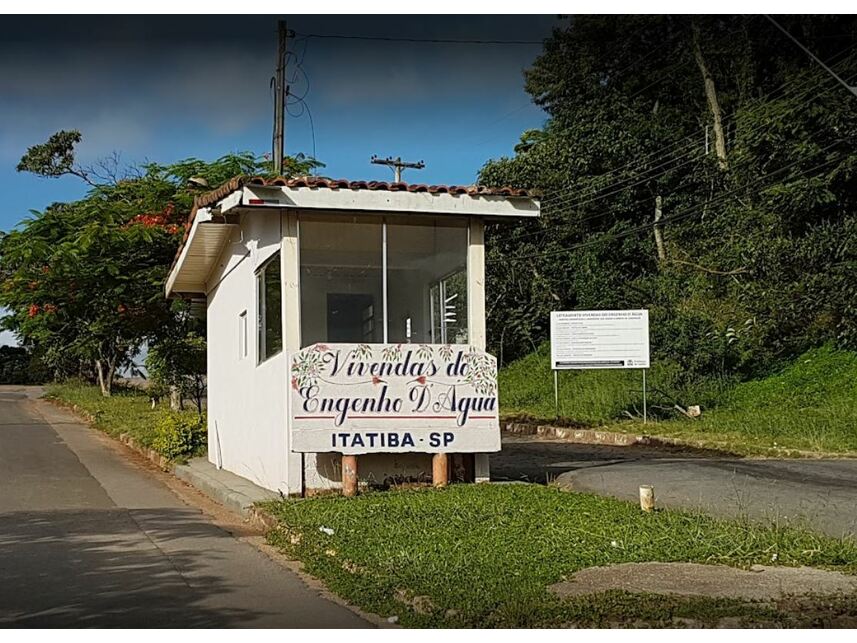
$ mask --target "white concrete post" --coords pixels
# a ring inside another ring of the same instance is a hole
[[[484,222],[481,218],[471,217],[469,224],[467,265],[468,285],[468,328],[470,344],[484,350],[486,345],[485,268]],[[475,471],[474,476],[476,482],[488,482],[490,478],[489,454],[475,454]]]
[[[291,415],[290,398],[291,389],[290,380],[290,372],[291,356],[300,349],[301,338],[300,319],[300,268],[297,212],[293,210],[281,210],[282,231],[281,248],[282,316],[284,327],[284,349],[285,365],[284,392],[286,403],[285,428],[287,432],[285,457],[287,486],[289,495],[296,495],[302,493],[303,483],[303,454],[291,452],[291,433],[289,424]]]

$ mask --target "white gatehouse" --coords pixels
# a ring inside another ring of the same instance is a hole
[[[333,181],[319,178],[273,179],[238,177],[197,199],[165,289],[168,296],[205,297],[208,347],[208,457],[212,463],[269,489],[293,496],[341,487],[343,455],[360,454],[359,478],[367,484],[430,478],[433,454],[448,454],[453,475],[464,480],[486,480],[489,474],[488,453],[499,449],[495,360],[485,353],[485,225],[539,216],[539,202],[525,191],[503,188],[409,185],[402,183]]]

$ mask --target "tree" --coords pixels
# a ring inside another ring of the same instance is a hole
[[[182,408],[184,399],[191,397],[201,415],[206,387],[206,345],[204,324],[192,315],[186,302],[177,301],[172,305],[176,316],[176,323],[170,326],[149,349],[146,361],[146,366],[151,380],[159,389],[174,392],[177,397],[176,406]]]
[[[488,229],[489,343],[507,360],[530,351],[547,336],[548,311],[565,308],[649,307],[656,358],[675,362],[685,378],[752,375],[825,340],[857,349],[853,276],[857,263],[854,136],[857,132],[857,101],[760,16],[579,16],[555,32],[525,75],[526,89],[549,116],[542,130],[524,132],[513,156],[489,161],[480,172],[480,182],[542,190],[542,220]],[[857,20],[850,18],[797,17],[786,20],[785,27],[848,79],[857,72],[857,54],[849,53],[857,37]],[[656,205],[661,204],[661,249],[653,232]]]
[[[201,183],[215,186],[239,174],[266,174],[271,163],[248,153],[231,154],[211,162],[189,159],[170,165],[149,163],[121,174],[117,165],[106,162],[93,169],[75,163],[74,146],[82,139],[78,132],[58,132],[45,143],[28,149],[18,168],[47,178],[73,174],[91,185],[88,194],[77,202],[53,204],[43,212],[34,212],[14,230],[0,237],[0,304],[12,312],[2,323],[21,337],[25,345],[38,347],[56,376],[94,374],[105,397],[111,394],[116,373],[127,364],[145,342],[163,356],[170,346],[182,348],[176,337],[177,329],[191,330],[182,307],[173,305],[165,299],[163,285],[188,221],[188,214]],[[321,165],[313,159],[291,159],[287,167],[304,174]],[[167,358],[175,364],[182,364],[182,356]]]

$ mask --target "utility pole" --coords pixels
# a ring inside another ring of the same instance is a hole
[[[397,183],[401,182],[402,172],[403,169],[422,169],[426,166],[423,161],[415,162],[403,162],[400,156],[394,159],[390,157],[383,159],[378,158],[377,155],[373,155],[370,160],[371,164],[385,165],[393,169],[394,175],[394,181]]]
[[[285,145],[285,108],[287,92],[286,81],[286,55],[288,31],[286,21],[279,20],[277,24],[278,28],[277,62],[274,82],[275,96],[273,149],[274,175],[281,175],[283,171],[283,164]]]

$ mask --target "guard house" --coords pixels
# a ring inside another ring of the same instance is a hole
[[[338,488],[342,482],[339,453],[293,453],[289,431],[290,355],[317,343],[469,345],[485,349],[485,225],[539,216],[539,202],[525,190],[334,180],[312,177],[296,179],[239,177],[196,199],[182,244],[166,282],[166,295],[206,299],[208,354],[208,456],[211,462],[268,489],[292,495]],[[421,479],[431,471],[431,454],[417,453],[374,453],[360,457],[360,480],[378,481]],[[456,454],[451,466],[477,480],[488,478],[488,454]]]

